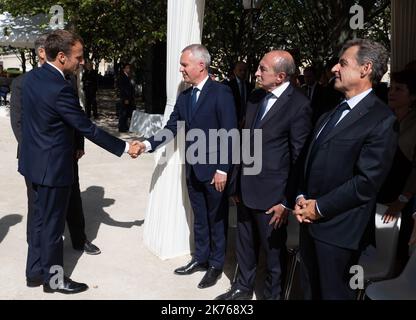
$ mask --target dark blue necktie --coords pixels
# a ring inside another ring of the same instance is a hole
[[[336,110],[331,116],[327,123],[325,125],[316,139],[314,143],[314,147],[319,145],[324,139],[332,130],[338,122],[343,112],[350,109],[348,103],[344,101],[338,106],[337,106]]]
[[[268,93],[264,98],[261,105],[260,109],[257,115],[256,122],[255,120],[254,128],[258,128],[258,126],[264,115],[265,114],[269,99],[273,97],[275,95],[272,93]]]
[[[191,111],[192,117],[194,113],[196,108],[197,100],[197,92],[200,90],[196,87],[195,86],[192,90],[191,95]]]
[[[309,170],[311,165],[319,146],[323,141],[324,139],[331,131],[335,126],[339,120],[341,116],[344,111],[350,109],[350,108],[347,103],[345,101],[336,107],[336,109],[324,127],[321,131],[313,144],[309,157],[307,164],[307,168],[306,172],[309,174],[310,170]]]

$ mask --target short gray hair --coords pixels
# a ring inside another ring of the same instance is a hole
[[[193,54],[192,55],[199,59],[200,59],[204,62],[205,66],[206,70],[207,68],[207,71],[211,63],[211,57],[206,47],[200,44],[193,44],[186,46],[182,51],[183,54],[185,51],[189,51]]]
[[[286,81],[289,81],[290,77],[291,77],[296,74],[296,67],[295,62],[292,56],[289,52],[281,50],[276,50],[276,52],[280,53],[273,66],[273,69],[276,74],[282,72],[286,73]]]
[[[346,42],[341,50],[340,56],[348,49],[354,46],[358,46],[358,51],[356,57],[358,65],[363,65],[366,63],[372,63],[372,72],[370,75],[370,79],[373,85],[377,85],[381,80],[383,76],[388,70],[388,63],[389,55],[385,47],[379,43],[371,40],[358,38]]]

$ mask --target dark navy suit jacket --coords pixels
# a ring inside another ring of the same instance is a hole
[[[206,163],[198,163],[191,165],[198,180],[202,182],[211,181],[217,169],[228,173],[231,166],[231,158],[232,144],[229,140],[225,148],[228,155],[228,161],[220,162],[220,142],[216,139],[209,139],[209,129],[224,129],[227,131],[237,128],[237,122],[234,101],[232,93],[229,87],[223,84],[208,79],[201,91],[197,102],[195,111],[193,113],[190,106],[192,89],[190,88],[182,92],[178,97],[173,111],[164,129],[165,130],[170,130],[175,137],[177,133],[177,122],[182,120],[185,124],[185,133],[192,129],[199,129],[201,134],[202,132],[206,139],[201,141],[206,147],[199,150],[206,153],[200,157],[204,158]],[[160,139],[162,132],[149,139],[153,151],[160,145],[168,141],[165,139]],[[216,163],[209,163],[210,153],[214,153],[215,156],[211,155],[211,158],[216,157]],[[191,166],[186,160],[186,170],[188,175]],[[186,151],[193,143],[192,141],[186,143]]]
[[[316,199],[323,217],[307,227],[311,235],[314,239],[340,247],[355,250],[360,247],[365,231],[369,229],[369,224],[373,225],[373,216],[377,193],[389,171],[392,163],[397,143],[397,131],[395,127],[396,119],[391,110],[374,93],[370,93],[353,108],[342,120],[324,139],[317,149],[312,154],[314,139],[310,145],[305,164],[304,182],[300,191],[307,198]],[[327,121],[332,111],[322,116],[318,121],[313,134],[313,139]]]
[[[297,187],[298,159],[310,134],[312,128],[310,102],[304,95],[293,87],[289,85],[260,122],[257,128],[262,130],[262,152],[255,160],[261,162],[261,172],[256,175],[244,175],[244,168],[253,166],[253,164],[243,164],[235,167],[230,184],[230,194],[238,194],[240,190],[244,205],[252,209],[267,210],[277,204],[282,203],[289,207],[293,207]],[[250,148],[250,154],[254,156],[254,134],[253,127],[264,99],[267,92],[261,89],[253,92],[248,101],[246,119],[243,129],[250,130],[250,147],[246,144],[241,148]]]
[[[76,130],[83,136],[117,156],[121,156],[125,148],[125,142],[96,127],[86,116],[80,107],[78,98],[73,88],[55,68],[46,63],[41,67],[35,69],[27,74],[22,85],[22,137],[18,171],[30,181],[36,184],[53,187],[69,186],[73,183],[74,175],[73,170],[74,130]]]

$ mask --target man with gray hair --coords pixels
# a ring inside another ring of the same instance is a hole
[[[287,208],[292,208],[295,202],[296,190],[296,170],[298,159],[311,130],[311,110],[309,100],[299,91],[294,88],[290,83],[291,76],[295,73],[295,65],[293,57],[287,51],[275,50],[266,54],[260,62],[256,73],[257,81],[261,89],[254,91],[248,100],[246,118],[243,130],[250,131],[250,143],[242,145],[243,154],[245,148],[254,144],[254,130],[261,130],[262,135],[261,146],[262,153],[260,154],[261,170],[258,175],[247,175],[243,172],[250,166],[244,163],[234,169],[230,184],[230,191],[238,205],[236,253],[239,270],[236,281],[231,290],[217,297],[220,300],[233,300],[252,299],[256,275],[257,263],[260,245],[264,251],[266,258],[266,278],[263,293],[255,298],[259,299],[276,300],[281,297],[281,281],[285,263],[285,253]]]
[[[141,151],[152,152],[164,142],[160,137],[167,129],[170,137],[176,136],[178,122],[184,122],[186,131],[202,132],[207,140],[202,143],[205,148],[203,154],[198,154],[196,163],[190,163],[187,151],[186,168],[186,181],[190,200],[194,215],[194,230],[195,250],[192,260],[186,265],[175,270],[176,275],[186,275],[203,270],[208,270],[197,287],[205,288],[215,285],[222,273],[225,258],[228,211],[228,199],[224,191],[231,165],[231,158],[232,144],[228,141],[225,147],[229,159],[224,162],[220,155],[223,148],[217,138],[212,139],[208,131],[223,129],[227,132],[237,128],[237,122],[233,97],[230,88],[209,78],[208,71],[211,60],[209,52],[202,44],[192,44],[183,49],[180,61],[180,70],[186,83],[192,86],[181,93],[178,97],[173,111],[161,135],[153,137],[142,143]],[[204,161],[198,161],[202,155]],[[191,145],[187,142],[186,149]],[[210,160],[216,159],[215,164]]]
[[[302,285],[306,299],[345,300],[354,298],[353,274],[349,274],[351,267],[357,263],[360,251],[368,240],[369,231],[374,225],[374,212],[377,193],[391,166],[397,143],[396,118],[386,104],[376,97],[372,89],[381,79],[387,69],[388,55],[384,47],[372,40],[356,39],[347,42],[341,51],[339,62],[331,69],[335,76],[335,89],[344,94],[344,100],[333,110],[323,115],[317,122],[305,162],[303,178],[294,213],[301,224],[300,239],[301,269]]]

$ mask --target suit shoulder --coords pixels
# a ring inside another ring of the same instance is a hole
[[[310,103],[310,101],[301,90],[301,89],[296,87],[292,87],[293,91],[292,94],[293,98],[298,100],[299,103],[303,105],[306,104]]]
[[[211,82],[213,88],[216,90],[221,91],[230,92],[231,94],[231,90],[229,85],[219,82],[215,81],[214,81]]]
[[[394,113],[388,105],[374,94],[373,92],[371,98],[375,99],[374,100],[374,105],[373,103],[374,108],[374,112],[376,112],[380,114],[381,116],[386,117],[395,117]]]

